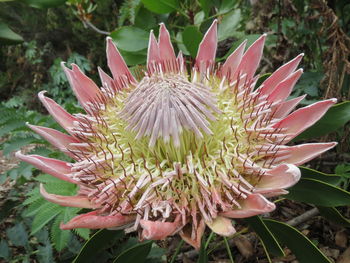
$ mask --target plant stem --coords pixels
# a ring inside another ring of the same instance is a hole
[[[215,233],[212,231],[211,232],[207,240],[206,241],[205,245],[205,249],[207,249],[211,240],[213,237]]]
[[[224,240],[227,251],[230,259],[231,263],[234,263],[234,260],[231,252],[230,247],[229,245],[226,237],[224,237]]]
[[[180,250],[182,247],[184,243],[184,241],[182,238],[178,245],[172,258],[170,262],[170,263],[174,263],[178,254],[179,254]]]

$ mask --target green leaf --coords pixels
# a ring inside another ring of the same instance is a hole
[[[3,150],[3,154],[6,155],[10,154],[10,153],[18,150],[24,146],[36,142],[37,140],[36,138],[32,136],[26,137],[16,137],[18,136],[11,138],[12,139],[5,143]]]
[[[197,13],[196,14],[194,17],[194,25],[199,26],[200,26],[200,24],[204,21],[205,15],[206,14],[202,11],[201,11]]]
[[[122,230],[116,230],[118,231],[103,229],[98,231],[84,244],[84,245],[77,256],[74,260],[73,263],[78,263],[97,262],[94,260],[96,260],[94,256],[96,255],[101,251],[109,247],[114,244],[117,240],[123,237],[124,233]]]
[[[149,33],[146,31],[142,29],[136,27],[130,26],[123,26],[125,27],[121,27],[114,31],[110,35],[117,45],[118,49],[122,49],[122,50],[131,52],[140,51],[147,48],[148,46]]]
[[[346,101],[332,106],[324,116],[312,126],[296,137],[293,141],[303,140],[322,136],[337,130],[345,125],[350,119],[350,101]]]
[[[127,65],[130,66],[138,65],[143,64],[146,62],[147,58],[147,49],[142,50],[137,52],[129,52],[119,49],[120,53],[123,57]]]
[[[190,55],[194,58],[196,57],[199,45],[203,37],[202,33],[199,30],[196,26],[186,26],[182,34],[182,39],[185,46],[188,51],[189,51]]]
[[[125,250],[120,254],[117,257],[113,262],[114,263],[122,263],[126,262],[141,263],[145,262],[150,251],[152,247],[152,241],[145,241],[147,242],[140,243],[130,248]]]
[[[285,256],[284,252],[280,245],[279,244],[276,239],[264,223],[260,217],[256,216],[244,219],[244,221],[248,223],[248,224],[258,235],[261,241],[269,254],[279,257]]]
[[[14,246],[26,246],[28,243],[28,235],[25,228],[23,223],[19,223],[14,226],[6,230],[7,237]]]
[[[209,17],[210,10],[213,4],[212,1],[208,0],[199,0],[199,4],[202,9],[207,17],[208,15]]]
[[[63,221],[65,214],[65,212],[68,208],[69,207],[65,208],[64,212],[59,214],[55,219],[53,225],[52,223],[51,232],[51,238],[55,248],[56,248],[57,251],[60,251],[66,247],[69,241],[71,234],[72,233],[68,230],[61,230],[59,226],[61,225],[59,224]]]
[[[320,214],[328,220],[336,224],[341,226],[350,227],[350,219],[345,218],[335,207],[325,207],[319,206],[317,207],[320,212]]]
[[[223,14],[228,12],[232,10],[237,2],[236,0],[222,0],[222,2],[218,11],[218,14]]]
[[[40,263],[50,263],[54,262],[53,255],[52,247],[50,243],[49,243],[44,246],[39,246],[38,248],[38,252],[37,257]]]
[[[39,8],[47,8],[56,7],[62,5],[67,1],[65,0],[19,0],[22,2],[32,7]]]
[[[61,212],[63,208],[59,205],[47,202],[43,205],[42,205],[36,214],[33,220],[31,228],[31,232],[32,236],[34,234],[42,228],[49,222],[54,218]]]
[[[185,45],[184,44],[183,39],[182,32],[178,31],[180,32],[177,32],[176,37],[176,43],[179,50],[181,50],[184,55],[189,56],[190,54]]]
[[[147,9],[148,9],[152,12],[159,14],[164,14],[169,13],[173,11],[179,7],[179,3],[178,0],[156,0],[158,1],[152,0],[141,0],[141,1]]]
[[[241,13],[240,9],[235,9],[223,16],[223,18],[221,22],[218,26],[218,41],[221,41],[233,36],[234,36],[241,19]]]
[[[331,207],[338,206],[346,206],[350,205],[350,193],[342,189],[330,184],[314,179],[302,178],[296,185],[288,189],[289,194],[285,195],[285,198],[297,201],[309,203],[321,206]]]
[[[311,241],[305,236],[296,229],[284,223],[273,220],[267,219],[262,220],[279,242],[280,242],[286,245],[293,253],[296,256],[300,263],[329,263],[331,262]]]
[[[208,253],[207,253],[205,244],[205,242],[206,244],[205,239],[203,235],[201,242],[201,244],[199,252],[199,256],[197,262],[198,263],[207,263],[208,261]]]
[[[76,228],[78,229],[74,229],[74,232],[81,237],[86,240],[88,240],[90,235],[90,229],[84,228]]]
[[[143,29],[148,30],[152,28],[156,27],[157,23],[156,24],[156,19],[153,13],[152,13],[148,10],[146,8],[140,7],[135,18],[135,22],[134,24],[135,26]]]
[[[11,252],[9,248],[8,244],[5,239],[4,241],[3,238],[0,243],[0,258],[4,258],[5,260],[9,260],[10,258],[10,252]]]
[[[309,168],[300,166],[299,169],[300,169],[302,178],[314,179],[317,180],[334,185],[338,185],[341,180],[341,176],[333,174],[328,174]]]
[[[5,44],[15,44],[23,42],[23,38],[19,35],[10,29],[6,23],[0,22],[0,43]]]

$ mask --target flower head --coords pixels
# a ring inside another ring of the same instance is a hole
[[[78,185],[79,190],[77,196],[61,196],[48,193],[41,184],[41,193],[47,200],[65,206],[88,208],[93,212],[82,214],[61,225],[61,229],[84,228],[106,228],[123,227],[127,232],[139,231],[140,239],[158,240],[179,233],[185,241],[197,248],[206,225],[218,234],[226,236],[236,232],[230,219],[248,217],[274,210],[276,205],[266,198],[286,193],[285,189],[295,184],[300,179],[300,172],[296,165],[300,165],[333,147],[337,143],[317,143],[286,146],[292,139],[318,120],[337,100],[332,99],[319,102],[292,112],[304,96],[286,100],[302,73],[302,69],[296,70],[303,55],[298,56],[278,69],[257,88],[256,85],[258,78],[255,74],[261,58],[265,39],[264,34],[245,51],[245,41],[231,54],[223,65],[215,65],[217,39],[217,23],[215,20],[201,42],[193,68],[187,71],[187,65],[180,51],[176,58],[167,29],[161,24],[158,42],[151,31],[149,41],[147,71],[138,81],[131,73],[111,39],[107,37],[107,59],[112,78],[100,68],[101,89],[75,65],[70,69],[61,64],[75,94],[86,113],[71,115],[40,91],[39,98],[50,113],[68,134],[44,127],[29,125],[32,129],[76,161],[69,163],[36,155],[24,155],[17,152],[17,157],[58,178]]]

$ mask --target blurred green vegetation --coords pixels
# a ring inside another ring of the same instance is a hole
[[[302,65],[305,72],[293,92],[292,96],[308,95],[302,104],[306,105],[323,98],[337,97],[341,101],[350,100],[350,39],[350,3],[346,0],[325,1],[321,0],[296,1],[278,0],[271,1],[223,0],[181,0],[103,0],[99,1],[81,0],[12,0],[0,2],[0,127],[1,149],[5,158],[11,158],[11,154],[29,144],[25,151],[51,157],[67,158],[50,148],[47,143],[25,126],[26,121],[32,124],[61,129],[46,113],[35,95],[42,90],[47,90],[49,95],[70,112],[77,112],[81,110],[74,97],[60,65],[61,61],[66,61],[68,65],[75,63],[98,83],[97,65],[106,70],[105,37],[109,34],[116,43],[127,63],[133,69],[146,62],[149,30],[153,29],[157,35],[159,23],[164,22],[169,30],[176,50],[181,51],[189,57],[188,63],[192,62],[204,33],[215,18],[219,19],[217,60],[222,61],[246,38],[250,45],[262,33],[268,33],[264,56],[260,68],[262,74],[270,72],[300,53],[306,53]],[[3,169],[0,181],[3,185],[11,185],[0,197],[0,222],[7,230],[0,235],[0,258],[13,262],[70,262],[78,253],[89,233],[83,231],[72,233],[58,230],[59,221],[66,221],[79,211],[75,209],[59,209],[54,205],[46,205],[35,187],[38,181],[44,181],[53,192],[60,193],[57,181],[51,181],[28,164],[22,163],[11,169]],[[337,166],[332,164],[322,170],[339,174],[343,177],[342,188],[348,189],[350,162],[347,152],[349,148],[349,129],[346,125],[330,135],[341,143],[331,161],[341,161]],[[154,243],[151,249],[148,244],[137,247],[134,238],[119,237],[123,242],[125,248],[148,249],[148,262],[164,259],[165,252]],[[123,252],[112,244],[105,244],[107,250],[95,255],[101,260],[123,257]],[[314,166],[318,168],[321,164],[316,162]],[[69,195],[76,190],[73,186]]]

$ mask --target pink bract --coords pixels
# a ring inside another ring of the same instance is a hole
[[[86,228],[125,228],[125,232],[138,231],[141,240],[145,239],[160,240],[178,233],[188,243],[198,249],[206,226],[219,235],[230,236],[236,232],[231,219],[248,217],[273,211],[277,206],[266,198],[286,193],[285,189],[297,183],[300,178],[299,166],[333,147],[336,143],[314,143],[290,146],[285,145],[321,118],[337,100],[331,98],[293,111],[304,96],[287,100],[294,86],[302,74],[302,70],[297,68],[302,58],[302,54],[279,68],[258,87],[256,73],[263,51],[266,35],[262,35],[245,51],[246,42],[242,43],[221,66],[215,63],[217,44],[217,21],[215,20],[200,43],[197,56],[190,71],[181,51],[176,57],[166,26],[161,23],[158,41],[151,30],[148,49],[147,70],[141,78],[132,75],[111,38],[107,38],[107,61],[112,77],[99,68],[101,83],[100,88],[75,65],[70,70],[63,62],[62,67],[77,98],[86,113],[71,115],[41,91],[39,98],[53,118],[66,130],[68,135],[49,128],[32,125],[28,126],[75,161],[69,163],[36,155],[24,155],[18,152],[17,157],[53,176],[78,185],[77,196],[61,196],[47,192],[42,184],[40,188],[41,194],[49,201],[60,205],[92,209],[89,213],[79,215],[62,225],[61,229]]]

